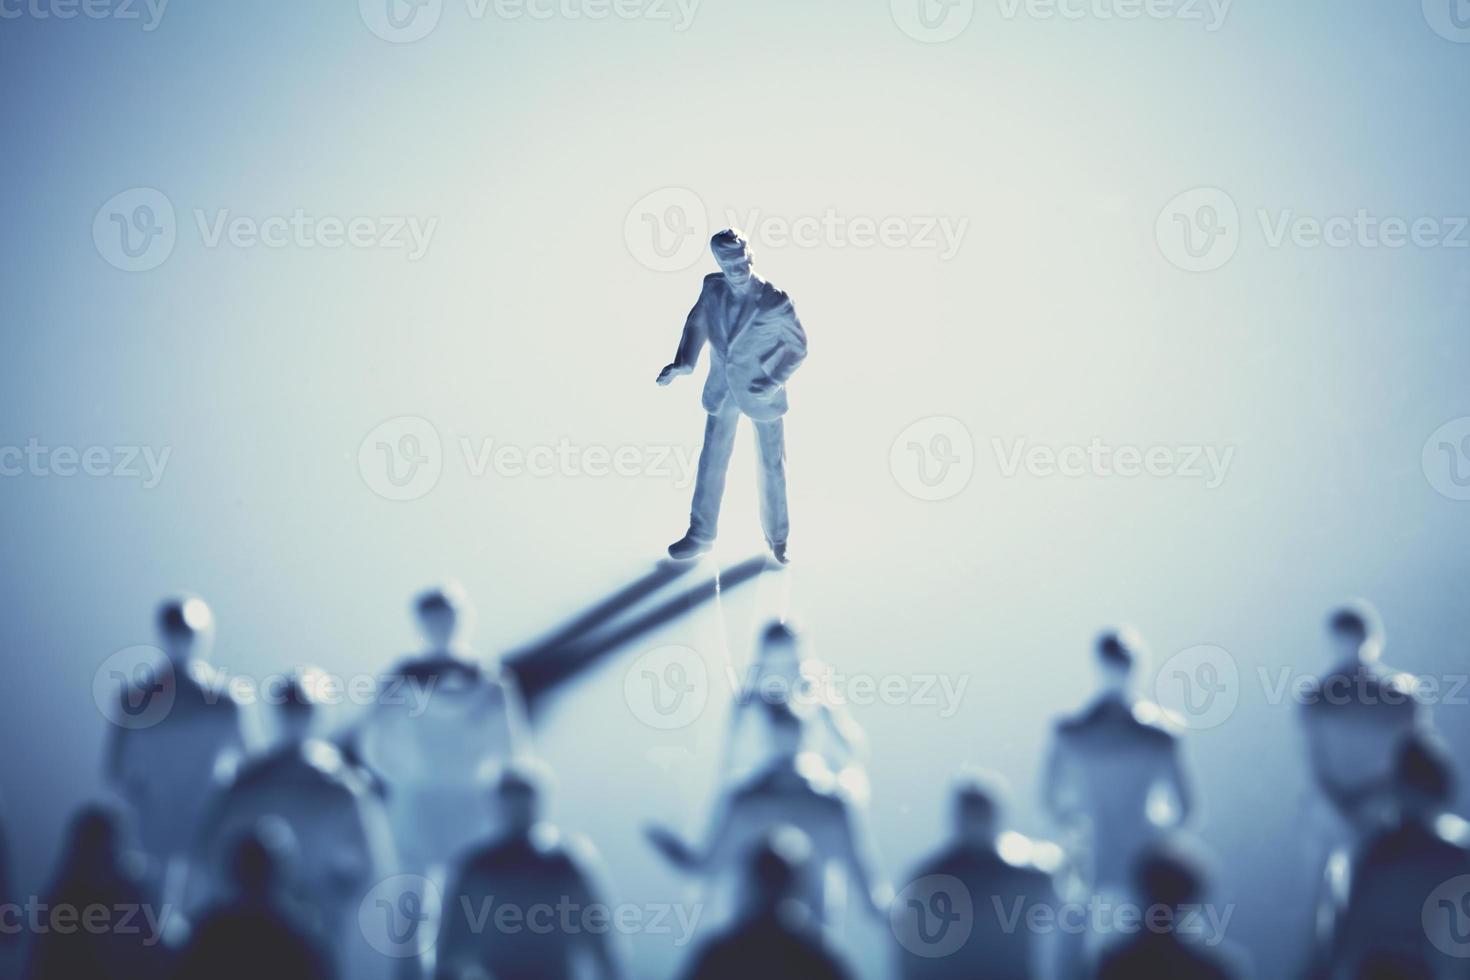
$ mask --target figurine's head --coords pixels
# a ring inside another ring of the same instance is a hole
[[[296,840],[288,824],[281,817],[269,816],[261,820],[238,840],[230,856],[229,877],[239,897],[261,900],[267,898],[277,891],[284,876],[296,857]]]
[[[469,603],[462,588],[456,582],[449,582],[421,593],[415,601],[415,610],[420,630],[434,652],[448,652],[453,648],[455,639],[470,615]]]
[[[157,614],[158,633],[165,653],[176,667],[182,667],[195,657],[207,657],[213,639],[214,621],[210,609],[202,599],[192,596],[183,596],[167,600],[160,605]]]
[[[790,624],[774,620],[762,634],[759,652],[760,671],[764,675],[776,675],[794,683],[799,674],[801,660],[798,633]]]
[[[1437,814],[1447,806],[1454,796],[1455,784],[1453,768],[1448,754],[1437,739],[1426,733],[1415,733],[1404,738],[1399,745],[1394,764],[1393,783],[1400,805],[1406,815],[1429,816]]]
[[[1098,671],[1103,689],[1108,693],[1125,694],[1131,685],[1131,680],[1143,652],[1142,640],[1131,627],[1123,627],[1119,629],[1105,632],[1098,638],[1095,649]]]
[[[807,835],[793,826],[783,825],[774,829],[749,851],[746,867],[744,893],[745,904],[751,915],[780,910],[780,906],[798,892],[802,878],[807,873],[812,861],[812,845]]]
[[[725,229],[715,234],[710,241],[711,250],[727,280],[734,286],[744,286],[752,277],[752,253],[742,232],[735,229]]]
[[[1165,839],[1146,848],[1136,861],[1134,867],[1134,880],[1138,895],[1146,905],[1159,905],[1176,908],[1198,902],[1204,893],[1208,876],[1207,863],[1202,855],[1181,840]]]
[[[283,683],[277,708],[280,737],[284,744],[295,744],[305,741],[310,733],[325,676],[315,668],[303,668],[293,672]]]
[[[494,786],[494,801],[506,832],[513,835],[524,834],[541,819],[542,776],[531,763],[519,762],[506,768]]]
[[[1327,630],[1330,647],[1330,654],[1338,664],[1356,662],[1371,663],[1377,660],[1381,652],[1384,638],[1382,624],[1373,606],[1365,600],[1354,600],[1335,609],[1330,613],[1327,622]]]
[[[954,794],[955,835],[961,842],[984,845],[993,842],[999,833],[999,824],[1004,792],[1003,785],[998,778],[978,773],[966,773],[956,782]]]

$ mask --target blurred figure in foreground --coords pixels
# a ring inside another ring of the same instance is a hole
[[[1373,829],[1392,814],[1395,803],[1394,757],[1403,738],[1412,734],[1424,719],[1416,695],[1417,680],[1411,675],[1390,669],[1379,663],[1384,637],[1376,612],[1365,601],[1342,606],[1329,616],[1327,628],[1333,662],[1329,671],[1301,695],[1302,718],[1314,778],[1323,795],[1347,829],[1359,833]]]
[[[439,980],[474,980],[487,977],[544,980],[580,976],[579,967],[590,967],[598,978],[621,976],[611,938],[610,910],[593,880],[598,857],[588,842],[566,836],[541,818],[540,790],[528,770],[512,769],[501,776],[494,794],[504,832],[464,856],[445,895],[437,952]],[[514,921],[501,918],[505,909],[515,909]]]
[[[1436,741],[1421,733],[1401,741],[1394,770],[1398,817],[1363,840],[1350,854],[1337,857],[1329,864],[1329,891],[1335,924],[1331,934],[1328,975],[1334,980],[1356,980],[1372,963],[1381,974],[1387,963],[1418,963],[1435,980],[1470,978],[1470,834],[1465,822],[1445,811],[1454,795],[1454,778],[1448,757]]]
[[[171,919],[171,908],[152,903],[144,886],[143,857],[127,846],[124,820],[117,812],[97,805],[84,808],[75,818],[56,878],[45,904],[53,913],[27,926],[35,929],[27,976],[32,980],[141,980],[167,975],[168,940],[179,931]],[[69,908],[72,918],[69,929],[59,928],[54,912]],[[99,923],[88,918],[94,909],[106,909],[106,919]]]
[[[687,872],[707,876],[738,866],[741,859],[778,827],[791,825],[803,832],[814,846],[813,874],[803,877],[804,886],[812,890],[802,899],[829,927],[838,925],[846,900],[845,891],[827,891],[829,872],[840,868],[858,892],[859,905],[877,918],[884,918],[892,891],[878,876],[875,851],[863,820],[862,810],[815,755],[801,751],[804,726],[788,704],[765,704],[774,743],[772,758],[766,768],[730,792],[720,804],[704,845],[694,849],[663,827],[653,825],[648,832],[651,842],[673,865]]]
[[[1147,848],[1138,859],[1136,873],[1136,892],[1141,904],[1141,926],[1128,938],[1103,954],[1097,980],[1238,980],[1245,975],[1237,953],[1224,942],[1223,927],[1209,909],[1200,911],[1205,888],[1204,863],[1176,842],[1161,841]]]
[[[242,839],[233,852],[230,870],[233,893],[229,900],[208,913],[198,925],[174,973],[175,980],[331,980],[336,975],[319,939],[300,925],[301,910],[292,905],[282,881],[294,861],[295,844],[287,827],[281,821],[268,818]]]
[[[357,768],[349,764],[334,744],[310,736],[317,696],[327,682],[320,672],[309,669],[294,674],[283,692],[279,711],[283,741],[276,749],[244,766],[233,783],[217,798],[196,839],[185,898],[187,912],[192,917],[227,900],[234,889],[230,866],[236,843],[267,818],[276,818],[289,830],[297,848],[280,884],[285,894],[304,910],[304,928],[329,939],[331,956],[339,973],[359,979],[387,974],[388,960],[366,947],[352,923],[368,890],[396,867],[391,834],[381,804]]]
[[[842,705],[833,702],[828,666],[805,654],[802,637],[790,624],[773,620],[762,635],[755,660],[737,697],[731,713],[726,771],[740,779],[765,766],[766,760],[760,757],[773,742],[770,732],[762,727],[772,716],[761,708],[776,703],[788,704],[807,727],[807,743],[834,773],[851,772],[853,778],[859,777],[866,752],[866,737]]]
[[[702,948],[683,977],[689,980],[845,980],[853,975],[845,963],[827,946],[812,911],[799,897],[805,890],[800,879],[813,873],[810,842],[801,832],[789,827],[776,829],[747,856],[741,910],[734,926]]]
[[[496,666],[484,667],[460,640],[472,611],[461,589],[453,583],[423,593],[414,604],[419,627],[429,647],[424,653],[399,663],[382,681],[378,698],[358,734],[361,759],[387,783],[389,813],[404,868],[442,881],[444,865],[484,835],[484,802],[496,773],[523,752],[525,740],[524,708],[513,680]]]
[[[954,793],[954,841],[914,870],[891,914],[899,941],[899,975],[906,980],[956,980],[981,976],[995,980],[1032,980],[1047,974],[1042,936],[1025,926],[1038,906],[1054,907],[1057,899],[1053,878],[1063,859],[1059,848],[1002,830],[1000,788],[978,777],[969,775],[959,782]],[[971,930],[955,949],[944,923],[967,900],[974,915]]]
[[[1142,647],[1137,635],[1127,628],[1101,636],[1095,650],[1102,690],[1084,711],[1057,723],[1044,783],[1044,803],[1057,822],[1072,831],[1083,851],[1078,864],[1088,869],[1087,883],[1093,890],[1127,892],[1135,856],[1149,843],[1188,820],[1192,806],[1192,795],[1183,763],[1180,739],[1165,727],[1163,709],[1133,694],[1132,684]]]
[[[114,674],[121,691],[110,734],[105,777],[131,811],[155,893],[172,899],[185,855],[214,792],[230,781],[247,750],[241,710],[225,674],[206,663],[214,635],[214,619],[208,606],[196,596],[165,601],[158,610],[157,625],[164,658],[160,663],[138,663],[129,676]]]
[[[1085,710],[1056,724],[1043,784],[1044,804],[1068,838],[1071,862],[1081,874],[1063,897],[1076,900],[1087,894],[1112,903],[1127,901],[1135,858],[1146,847],[1186,821],[1192,809],[1192,794],[1184,766],[1180,739],[1165,727],[1164,710],[1132,693],[1133,679],[1143,652],[1141,639],[1129,628],[1102,634],[1095,647],[1101,691]],[[1093,959],[1098,937],[1076,932],[1062,936],[1058,943],[1059,973],[1074,975]]]

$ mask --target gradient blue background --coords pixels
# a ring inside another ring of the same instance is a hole
[[[369,32],[353,3],[173,2],[153,33],[133,21],[0,20],[5,261],[0,264],[0,444],[172,446],[164,481],[24,476],[0,479],[0,635],[7,675],[0,772],[21,894],[43,887],[67,813],[98,792],[104,721],[92,703],[92,674],[113,650],[150,641],[153,604],[178,588],[207,596],[219,619],[218,664],[254,675],[309,661],[338,672],[373,671],[415,643],[406,602],[425,583],[453,574],[478,603],[477,646],[502,651],[643,571],[683,528],[688,491],[656,478],[472,478],[452,449],[459,436],[519,444],[699,444],[698,383],[654,387],[708,262],[678,274],[648,271],[626,247],[623,219],[644,195],[669,185],[694,189],[718,226],[725,208],[782,215],[955,215],[971,221],[961,251],[947,263],[925,250],[769,248],[759,266],[794,297],[812,342],[788,423],[796,565],[787,594],[768,579],[639,644],[682,643],[743,665],[760,621],[786,611],[807,626],[819,654],[852,672],[951,675],[970,685],[956,717],[915,705],[855,708],[872,741],[873,824],[891,876],[940,839],[948,777],[962,763],[998,769],[1015,784],[1014,823],[1045,834],[1034,785],[1050,719],[1088,696],[1087,649],[1098,627],[1127,619],[1151,640],[1155,661],[1200,642],[1230,650],[1247,681],[1230,721],[1187,739],[1204,806],[1199,832],[1220,860],[1216,900],[1238,905],[1229,936],[1251,949],[1260,976],[1281,976],[1299,947],[1279,908],[1306,783],[1292,705],[1268,703],[1255,672],[1320,668],[1322,613],[1342,596],[1370,595],[1383,610],[1393,665],[1446,678],[1465,671],[1470,612],[1463,600],[1470,506],[1436,493],[1419,460],[1431,431],[1470,412],[1470,253],[1463,249],[1268,249],[1253,213],[1470,215],[1469,47],[1435,35],[1415,2],[1236,2],[1218,32],[1194,22],[1006,19],[986,1],[958,39],[927,45],[904,35],[880,0],[705,0],[685,33],[665,22],[473,19],[453,0],[429,38],[391,45]],[[655,733],[631,716],[621,694],[629,648],[568,695],[536,737],[560,778],[554,813],[601,844],[618,897],[635,902],[677,890],[636,835],[649,816],[701,827],[722,725],[719,701],[688,731]],[[1227,481],[1214,491],[1187,480],[1001,477],[990,438],[1085,444],[1095,434],[1115,443],[1235,445]],[[409,215],[440,219],[429,253],[204,248],[192,209],[248,214]],[[1227,189],[1248,224],[1237,256],[1218,272],[1190,275],[1166,262],[1154,238],[1155,217],[1175,194],[1200,185]],[[928,504],[907,495],[889,470],[889,444],[912,421],[937,414],[964,420],[978,449],[973,483],[954,499]],[[385,418],[427,417],[445,439],[444,478],[423,500],[389,503],[371,492],[357,466],[358,443]],[[160,269],[128,275],[100,258],[90,228],[104,200],[137,185],[164,190],[179,211],[179,245]],[[748,434],[741,434],[720,557],[737,560],[758,546]],[[1470,748],[1470,707],[1442,706],[1435,718],[1456,749]],[[678,953],[643,945],[640,972],[669,972]]]

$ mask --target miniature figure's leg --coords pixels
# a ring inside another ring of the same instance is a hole
[[[789,520],[785,476],[784,419],[778,418],[771,420],[754,422],[759,460],[759,493],[761,522],[768,543],[773,549],[784,548],[789,534]]]
[[[703,446],[700,456],[692,505],[689,536],[703,542],[712,541],[716,537],[719,513],[737,425],[741,414],[728,401],[720,412],[708,415]]]

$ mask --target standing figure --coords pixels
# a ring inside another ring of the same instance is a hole
[[[704,845],[694,849],[662,826],[649,828],[650,841],[676,868],[706,877],[737,866],[747,853],[776,828],[789,825],[803,832],[814,845],[814,873],[803,880],[809,890],[801,899],[830,926],[836,926],[847,895],[832,889],[831,871],[840,869],[859,892],[859,905],[880,919],[886,915],[891,889],[879,879],[872,841],[865,826],[861,808],[814,755],[801,751],[804,727],[789,705],[778,703],[764,706],[770,717],[769,729],[775,741],[770,764],[723,798]]]
[[[1375,611],[1365,602],[1342,606],[1331,614],[1326,625],[1333,659],[1331,669],[1302,696],[1302,717],[1313,775],[1321,792],[1346,827],[1358,833],[1371,829],[1391,813],[1394,801],[1393,763],[1400,741],[1413,733],[1422,721],[1414,676],[1386,668],[1379,662],[1384,636]]]
[[[1389,963],[1416,964],[1422,975],[1439,980],[1470,979],[1470,837],[1465,822],[1446,812],[1454,796],[1454,776],[1448,756],[1438,742],[1419,733],[1401,741],[1394,766],[1393,783],[1398,815],[1358,843],[1344,860],[1333,860],[1328,878],[1333,926],[1328,956],[1330,980],[1357,980],[1375,963],[1380,975]]]
[[[1178,737],[1165,728],[1164,709],[1133,694],[1132,681],[1143,644],[1130,629],[1101,635],[1095,649],[1102,690],[1082,712],[1056,723],[1043,786],[1045,806],[1065,832],[1080,879],[1074,885],[1102,901],[1125,901],[1136,856],[1164,833],[1183,824],[1191,812],[1192,798]],[[1074,976],[1092,957],[1100,937],[1084,933],[1067,933],[1058,940],[1061,974]]]
[[[328,681],[318,672],[307,670],[292,676],[280,704],[282,744],[242,767],[233,783],[217,797],[196,838],[185,897],[186,910],[192,918],[228,900],[236,887],[230,864],[239,841],[266,820],[286,826],[297,845],[281,884],[284,893],[304,910],[304,927],[326,938],[336,971],[358,979],[386,975],[387,961],[366,946],[353,923],[364,895],[397,866],[387,816],[360,769],[352,765],[333,743],[310,736],[317,694]]]
[[[336,975],[318,937],[301,922],[303,911],[293,905],[284,885],[296,856],[295,843],[288,827],[276,818],[266,818],[235,845],[230,864],[231,896],[205,915],[195,928],[173,974],[175,980],[330,980]]]
[[[799,831],[789,827],[777,829],[757,845],[745,859],[742,909],[733,927],[704,946],[683,976],[687,980],[846,980],[853,975],[846,963],[829,947],[811,909],[801,902],[803,877],[812,874],[810,841]]]
[[[103,806],[90,806],[80,811],[73,824],[57,875],[43,909],[71,908],[74,917],[71,929],[43,928],[34,936],[26,976],[30,980],[136,980],[167,975],[168,942],[179,932],[170,907],[149,899],[142,873],[142,857],[129,847],[125,820],[121,814]],[[94,920],[84,929],[84,911],[102,907],[109,913],[101,929]]]
[[[1045,776],[1044,801],[1052,816],[1077,837],[1086,849],[1077,864],[1088,871],[1083,876],[1094,890],[1126,892],[1131,882],[1134,859],[1144,846],[1188,820],[1193,798],[1183,764],[1180,739],[1164,727],[1165,713],[1156,705],[1136,696],[1131,688],[1142,647],[1141,641],[1130,628],[1103,634],[1095,647],[1101,690],[1088,708],[1057,723]]]
[[[620,973],[609,929],[596,925],[596,910],[609,910],[593,878],[599,859],[589,842],[566,836],[541,818],[540,790],[528,771],[512,769],[502,775],[494,791],[502,832],[464,856],[456,867],[444,901],[437,948],[437,979],[444,980],[502,977],[518,980],[553,980],[580,975],[578,963],[588,965],[601,980],[619,977]],[[507,918],[506,908],[516,913]]]
[[[907,934],[901,932],[899,975],[906,980],[954,980],[982,976],[996,980],[1033,980],[1044,975],[1044,949],[1039,934],[1014,924],[1029,921],[1039,907],[1054,907],[1057,897],[1053,878],[1061,862],[1060,848],[1002,830],[1000,791],[977,777],[966,778],[957,785],[954,797],[955,840],[915,869],[909,879],[918,886],[931,881],[939,892],[957,883],[973,905],[973,925],[963,944],[953,951],[933,945],[949,938],[942,931],[930,935],[923,921]],[[929,903],[942,910],[955,904],[947,897]],[[908,910],[895,908],[895,915],[906,915]],[[915,909],[922,916],[927,910]]]
[[[184,597],[163,602],[156,616],[164,660],[156,664],[140,664],[131,676],[117,677],[121,690],[117,714],[113,715],[105,776],[129,808],[148,866],[147,873],[158,893],[171,897],[189,846],[214,792],[229,782],[248,748],[242,725],[242,711],[224,674],[207,663],[215,625],[209,607],[198,597]]]
[[[711,350],[710,370],[701,401],[708,415],[687,534],[668,548],[673,559],[690,559],[708,551],[716,537],[721,500],[738,421],[742,415],[750,418],[755,426],[760,468],[760,516],[767,543],[776,561],[786,564],[789,526],[785,480],[784,415],[789,407],[785,386],[807,355],[807,339],[788,296],[752,271],[752,254],[742,233],[727,228],[713,236],[710,247],[722,271],[706,275],[699,298],[689,314],[674,361],[662,369],[656,383],[666,385],[674,378],[694,371],[701,349],[707,342]]]
[[[525,740],[524,708],[512,678],[494,666],[483,666],[459,639],[471,609],[459,585],[452,583],[424,592],[415,602],[416,617],[429,649],[398,664],[383,680],[378,697],[358,735],[362,761],[385,781],[390,817],[404,866],[420,874],[440,875],[447,862],[484,836],[483,801],[499,771],[521,753]]]

